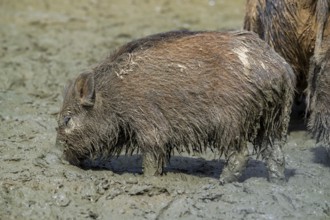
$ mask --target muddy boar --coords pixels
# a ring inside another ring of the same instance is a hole
[[[244,29],[256,32],[263,39],[290,63],[297,77],[297,92],[299,97],[304,97],[306,105],[306,112],[309,116],[308,123],[308,127],[318,142],[324,145],[327,150],[330,158],[330,100],[329,96],[330,92],[330,68],[329,64],[330,60],[330,0],[247,0],[246,7],[246,12],[244,25]]]
[[[286,136],[295,82],[295,77],[290,65],[252,32],[200,32],[178,31],[158,34],[130,42],[119,49],[99,64],[78,76],[65,90],[63,104],[58,119],[57,142],[63,149],[65,158],[72,164],[81,165],[84,160],[101,160],[124,152],[129,153],[140,152],[143,157],[143,173],[148,176],[162,174],[165,164],[174,152],[204,152],[208,147],[217,154],[225,156],[227,162],[220,177],[220,183],[236,181],[247,164],[248,156],[247,141],[253,143],[255,151],[264,157],[269,172],[269,179],[273,181],[284,180],[284,167],[285,163],[282,149]]]

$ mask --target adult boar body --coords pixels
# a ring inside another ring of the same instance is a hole
[[[247,0],[246,9],[246,13],[244,25],[244,29],[256,32],[263,39],[290,63],[297,77],[297,94],[299,98],[305,96],[307,105],[306,112],[310,114],[308,124],[309,128],[318,142],[322,143],[326,148],[330,157],[330,54],[330,0]]]
[[[295,77],[289,65],[268,46],[254,34],[249,32],[194,32],[182,31],[158,34],[137,40],[124,45],[98,65],[82,74],[67,86],[64,97],[63,105],[58,118],[57,142],[63,147],[64,155],[71,163],[79,165],[84,160],[106,158],[124,152],[128,153],[139,152],[143,154],[144,175],[155,175],[163,173],[163,167],[174,151],[190,151],[204,152],[208,147],[226,157],[227,163],[221,175],[221,182],[228,182],[236,180],[245,166],[248,158],[247,141],[253,142],[256,151],[262,154],[267,162],[271,180],[284,179],[284,159],[282,150],[287,130],[295,81]]]

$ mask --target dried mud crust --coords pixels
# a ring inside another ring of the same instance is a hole
[[[113,160],[96,169],[82,169],[68,164],[59,158],[60,151],[54,148],[56,123],[55,114],[59,109],[62,90],[67,81],[89,66],[94,64],[124,42],[153,33],[185,28],[195,30],[234,29],[240,28],[243,22],[244,2],[236,1],[135,1],[131,0],[121,1],[34,1],[30,0],[20,1],[2,0],[0,4],[0,105],[0,219],[200,219],[330,219],[330,165],[323,146],[316,146],[303,127],[301,121],[294,122],[285,149],[287,184],[270,184],[266,179],[267,174],[265,164],[252,156],[242,177],[238,182],[221,186],[217,180],[225,163],[222,159],[217,160],[212,152],[202,155],[176,155],[171,160],[171,164],[166,167],[167,175],[155,178],[145,178],[141,175],[142,169],[141,155],[123,156]]]

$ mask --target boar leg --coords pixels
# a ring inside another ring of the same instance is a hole
[[[239,151],[233,151],[229,156],[227,160],[227,162],[221,174],[220,179],[220,184],[231,183],[229,182],[237,181],[238,179],[241,175],[243,170],[246,166],[248,161],[248,156],[249,154],[246,142],[243,142]]]
[[[285,169],[285,160],[284,155],[282,151],[282,141],[276,139],[272,145],[268,144],[267,145],[266,149],[263,151],[262,155],[264,159],[265,159],[269,177],[269,181],[272,182],[282,183],[285,179],[284,171]]]
[[[163,154],[156,154],[151,152],[147,152],[143,154],[143,172],[144,176],[148,177],[153,176],[158,176],[163,174],[163,169],[165,162],[165,158]]]

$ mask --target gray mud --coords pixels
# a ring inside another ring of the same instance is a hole
[[[205,30],[240,29],[243,21],[244,1],[204,0],[156,0],[116,0],[111,1],[101,0],[44,1],[40,0],[0,0],[0,170],[0,219],[257,219],[330,219],[330,164],[322,147],[316,145],[304,128],[302,120],[294,121],[285,149],[287,183],[283,185],[270,184],[266,179],[265,164],[252,155],[247,168],[239,182],[219,186],[217,179],[221,173],[224,161],[216,157],[210,152],[204,155],[177,155],[171,159],[171,163],[167,168],[167,175],[157,178],[146,179],[141,174],[141,155],[135,155],[116,158],[94,169],[83,169],[70,165],[58,158],[59,151],[54,147],[56,122],[55,118],[61,103],[61,93],[66,81],[103,58],[118,46],[133,39],[150,34],[176,29]]]

